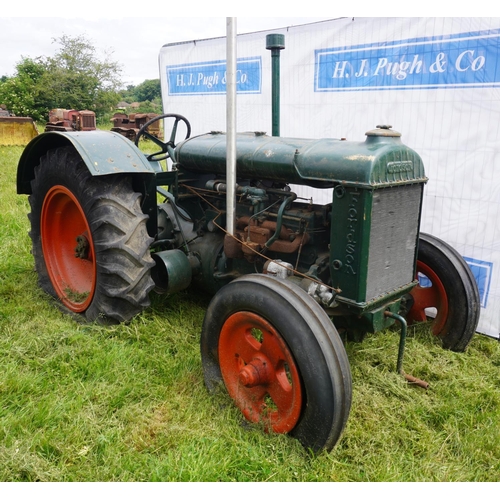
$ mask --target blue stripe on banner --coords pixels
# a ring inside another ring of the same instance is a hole
[[[481,307],[486,308],[487,304],[491,280],[493,264],[492,262],[483,261],[467,257],[463,257],[471,270],[478,286],[480,298]],[[419,273],[418,277],[420,286],[423,287],[428,287],[432,286],[431,281],[426,276]]]
[[[500,86],[500,30],[489,31],[407,40],[319,50],[315,50],[315,92],[404,89],[434,89],[438,88],[491,87]]]
[[[467,257],[463,257],[469,266],[476,280],[478,286],[480,297],[481,307],[485,308],[487,304],[491,280],[493,266],[492,262],[483,261]]]
[[[168,95],[189,95],[212,94],[226,94],[226,60],[215,61],[186,64],[166,67],[167,80],[168,84]],[[262,70],[261,57],[255,57],[253,58],[242,58],[237,60],[237,70],[236,79],[237,93],[244,94],[257,94],[261,93]]]

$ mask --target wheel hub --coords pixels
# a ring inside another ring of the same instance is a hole
[[[266,319],[252,312],[241,311],[231,315],[224,323],[219,337],[219,361],[223,380],[229,393],[246,418],[252,422],[259,422],[278,433],[289,433],[298,422],[302,409],[303,397],[299,372],[292,355],[280,334]]]
[[[82,234],[76,237],[77,245],[75,249],[75,257],[77,258],[84,259],[88,259],[90,246],[89,242],[87,238],[84,234]]]
[[[242,368],[239,374],[239,379],[242,385],[249,388],[269,383],[274,375],[274,371],[268,359],[264,356],[254,358],[251,362]]]

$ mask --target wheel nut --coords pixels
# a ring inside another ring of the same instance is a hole
[[[240,382],[246,387],[252,387],[258,384],[258,372],[254,366],[250,365],[247,365],[240,371],[239,376]]]
[[[246,365],[240,370],[239,375],[239,379],[242,385],[246,387],[254,387],[258,385],[261,385],[269,381],[268,364],[267,362],[258,358],[254,358],[250,363]]]

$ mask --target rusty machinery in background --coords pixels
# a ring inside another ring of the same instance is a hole
[[[36,125],[31,117],[19,117],[14,115],[2,104],[0,107],[0,146],[14,146],[19,145],[24,146],[32,139],[38,135],[38,131]]]
[[[49,112],[49,120],[45,127],[45,131],[60,131],[64,132],[79,131],[87,131],[96,130],[96,117],[93,111],[55,108]]]
[[[131,140],[134,141],[140,129],[149,121],[158,116],[156,113],[135,113],[127,114],[123,112],[116,112],[111,119],[113,126],[110,131],[119,133]],[[162,136],[160,126],[160,121],[156,121],[148,130],[150,134],[157,138],[161,138]]]
[[[45,132],[54,131],[70,132],[73,131],[87,131],[96,130],[96,117],[94,111],[55,108],[49,112],[49,120],[45,127]],[[133,141],[134,141],[140,129],[150,120],[159,116],[154,113],[145,113],[127,114],[123,112],[116,112],[111,119],[113,126],[110,131],[116,132]],[[161,130],[159,122],[155,122],[149,129],[149,133],[155,137],[162,138]]]

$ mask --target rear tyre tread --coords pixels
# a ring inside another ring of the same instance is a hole
[[[147,217],[140,208],[140,194],[132,190],[130,176],[114,176],[93,177],[80,157],[71,146],[48,151],[35,169],[35,177],[32,183],[32,193],[29,198],[31,212],[28,216],[31,223],[30,236],[32,240],[35,263],[41,288],[54,297],[58,298],[48,274],[42,250],[40,234],[40,216],[45,194],[50,187],[56,185],[64,185],[77,197],[84,211],[92,232],[97,270],[96,286],[94,298],[86,311],[82,314],[86,320],[107,323],[117,323],[127,321],[150,305],[149,292],[155,287],[149,271],[155,265],[149,253],[149,246],[152,241],[147,232],[146,225]]]

